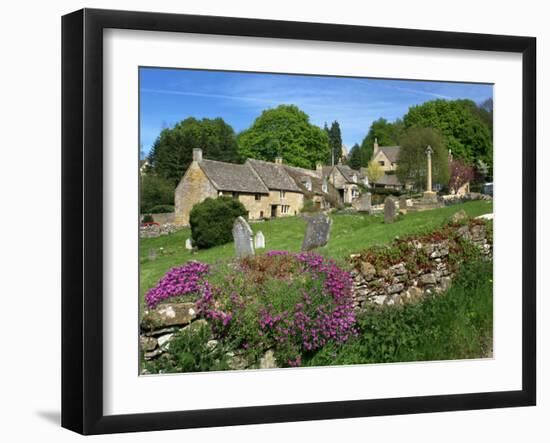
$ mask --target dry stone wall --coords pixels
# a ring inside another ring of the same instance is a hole
[[[353,266],[351,273],[354,281],[353,290],[355,308],[359,310],[369,307],[402,304],[420,299],[426,295],[443,292],[449,288],[457,271],[458,263],[466,258],[469,246],[476,249],[482,257],[492,258],[492,234],[488,223],[482,220],[471,220],[462,225],[458,223],[448,226],[440,232],[396,242],[392,245],[395,257],[395,251],[402,251],[398,258],[394,258],[389,248],[352,255],[351,259]]]

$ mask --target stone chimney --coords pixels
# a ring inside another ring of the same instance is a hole
[[[317,162],[316,165],[316,171],[320,173],[322,173],[323,167],[323,163],[321,162]]]
[[[198,148],[194,148],[193,151],[193,161],[197,162],[201,162],[202,160],[202,149]]]
[[[279,165],[282,165],[283,164],[283,160],[282,156],[279,155],[275,157],[275,163]]]
[[[375,136],[373,147],[374,148],[373,152],[373,156],[376,155],[379,149],[378,141],[376,137]]]

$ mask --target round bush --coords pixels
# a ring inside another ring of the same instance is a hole
[[[199,249],[204,249],[231,242],[232,240],[232,230],[235,219],[240,216],[246,217],[247,211],[241,202],[230,197],[219,197],[215,199],[207,198],[202,202],[194,205],[190,214],[190,223],[193,241]]]

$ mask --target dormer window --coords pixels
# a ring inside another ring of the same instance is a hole
[[[357,177],[354,173],[354,175],[352,175],[352,181],[355,183],[357,183]]]
[[[311,191],[312,190],[312,186],[311,179],[304,177],[301,182],[302,182],[303,186],[305,187],[307,191]]]
[[[322,187],[322,192],[327,193],[328,193],[328,185],[326,179],[324,182],[323,180]]]

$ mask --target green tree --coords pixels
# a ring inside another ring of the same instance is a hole
[[[300,167],[313,168],[317,162],[325,162],[330,153],[330,147],[328,135],[325,131],[309,122],[309,116],[294,105],[281,105],[276,108],[263,111],[250,128],[240,133],[238,137],[238,152],[241,157],[272,161],[279,155],[283,157],[285,163]]]
[[[327,134],[329,140],[330,150],[329,158],[325,159],[327,164],[337,164],[342,156],[342,139],[340,127],[338,121],[334,121],[329,129],[325,123],[324,129]]]
[[[207,198],[201,202],[194,205],[190,213],[190,224],[193,241],[199,249],[204,249],[231,242],[233,239],[232,234],[232,230],[235,219],[240,216],[247,217],[247,211],[243,204],[235,198],[225,197]]]
[[[427,167],[427,162],[426,149],[428,145],[433,149],[432,159],[432,177],[433,183],[438,183],[446,185],[449,181],[449,164],[448,153],[442,136],[438,131],[431,128],[415,127],[408,128],[401,137],[401,148],[397,170],[396,172],[397,176],[402,183],[412,183],[416,189],[424,189],[426,185]]]
[[[403,121],[399,119],[392,123],[383,118],[380,118],[372,123],[368,132],[362,142],[362,148],[366,150],[366,152],[370,152],[369,161],[372,156],[374,142],[377,138],[379,146],[394,146],[399,145],[399,139],[404,129]]]
[[[154,144],[149,159],[152,171],[160,177],[167,179],[175,186],[179,181],[192,160],[192,152],[194,148],[201,148],[205,158],[222,161],[234,162],[238,160],[236,138],[234,131],[231,126],[226,123],[222,118],[197,120],[191,117],[177,123],[174,127],[163,129]]]
[[[371,185],[377,182],[383,176],[384,172],[384,171],[380,165],[379,165],[376,161],[372,160],[368,163],[367,172],[367,176]]]
[[[154,207],[160,205],[174,205],[174,187],[172,182],[162,177],[157,176],[156,174],[148,173],[140,178],[140,209],[141,213],[149,212]]]
[[[479,108],[472,100],[453,100],[453,101],[438,99],[410,108],[404,118],[405,128],[416,126],[427,127],[439,130],[444,138],[447,148],[452,150],[453,157],[461,160],[465,163],[471,165],[480,159],[492,167],[492,153],[493,149],[490,130],[486,123],[481,119]]]
[[[357,144],[354,144],[349,153],[348,158],[348,165],[352,168],[358,170],[363,166],[362,158],[361,157],[362,153],[360,145],[356,143]]]

